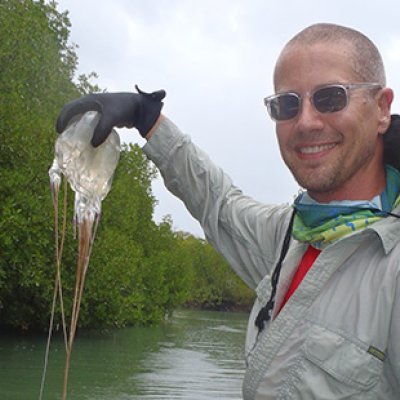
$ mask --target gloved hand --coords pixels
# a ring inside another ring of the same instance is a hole
[[[89,94],[68,103],[63,107],[58,117],[56,124],[56,129],[58,133],[62,133],[68,125],[74,116],[90,111],[96,111],[101,113],[101,117],[94,131],[91,143],[95,148],[103,143],[111,132],[113,127],[125,127],[130,128],[134,127],[138,129],[140,133],[144,138],[159,117],[163,105],[162,101],[166,94],[164,90],[160,90],[152,93],[144,93],[136,85],[135,87],[138,93],[103,93]]]

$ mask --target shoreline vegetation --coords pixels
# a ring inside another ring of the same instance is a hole
[[[55,278],[55,222],[49,186],[48,171],[52,163],[56,136],[54,123],[63,104],[86,93],[100,91],[99,87],[91,82],[97,75],[93,72],[76,77],[78,61],[75,44],[70,44],[69,37],[71,26],[67,12],[59,13],[56,3],[31,0],[4,0],[0,5],[0,65],[13,67],[0,69],[0,167],[1,175],[0,204],[0,331],[42,332],[48,329]],[[170,312],[185,305],[198,309],[236,310],[246,309],[253,303],[254,295],[207,242],[186,233],[172,231],[173,222],[168,215],[157,225],[152,219],[157,200],[152,193],[152,181],[157,177],[158,171],[145,157],[138,146],[129,144],[123,146],[112,189],[104,202],[102,215],[88,270],[78,324],[79,328],[100,328],[144,325],[160,322]],[[61,268],[65,316],[69,321],[76,271],[78,244],[74,238],[73,213],[73,193],[67,188],[67,226]],[[55,325],[60,324],[61,309],[57,304]],[[60,192],[60,210],[64,207],[64,197]],[[60,216],[57,224],[63,226]]]
[[[201,306],[193,304],[183,304],[185,305],[178,306],[174,309],[169,311],[162,319],[144,324],[129,324],[123,327],[107,326],[93,326],[79,327],[75,336],[79,337],[80,331],[84,332],[103,333],[111,329],[120,329],[149,326],[155,324],[157,325],[164,322],[169,321],[175,312],[191,311],[208,312],[238,313],[249,314],[253,304],[223,304],[216,306]],[[41,329],[37,330],[37,329],[28,330],[22,329],[16,329],[13,327],[0,325],[0,338],[3,336],[18,336],[25,337],[47,335],[46,331]],[[55,337],[63,338],[63,333],[61,325],[57,324],[54,328],[52,336]]]
[[[177,308],[177,310],[205,311],[226,312],[233,312],[250,313],[252,307],[254,302],[254,298],[253,301],[245,304],[225,303],[218,305],[211,306],[206,305],[198,306],[194,304],[185,304],[182,306]]]

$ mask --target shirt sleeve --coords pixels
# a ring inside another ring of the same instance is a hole
[[[255,288],[259,282],[274,266],[281,241],[290,218],[291,209],[289,205],[274,206],[262,204],[245,195],[235,186],[230,178],[222,169],[215,165],[203,151],[193,144],[189,136],[183,134],[172,122],[165,118],[160,124],[143,150],[159,169],[167,189],[183,201],[186,207],[193,217],[199,221],[209,242],[230,264],[237,273],[251,288]]]
[[[393,307],[391,325],[389,337],[388,352],[389,362],[393,370],[397,385],[397,391],[400,393],[400,333],[400,277],[398,274],[397,279],[396,294]]]

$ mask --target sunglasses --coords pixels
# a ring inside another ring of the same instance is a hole
[[[354,83],[352,84],[332,84],[319,87],[310,93],[311,103],[317,111],[323,114],[338,112],[346,108],[349,102],[349,91],[360,89],[382,89],[381,85],[377,83]],[[287,92],[285,93],[279,93],[269,96],[264,99],[264,103],[271,118],[276,122],[288,121],[296,117],[300,113],[303,97],[295,92]]]

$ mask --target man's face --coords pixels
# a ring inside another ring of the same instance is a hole
[[[353,83],[360,82],[353,70],[348,46],[340,45],[315,44],[311,46],[298,45],[285,50],[278,62],[275,77],[275,92],[296,92],[303,98],[301,110],[297,116],[291,120],[277,123],[276,130],[282,156],[286,164],[300,185],[308,190],[311,196],[317,201],[326,202],[333,200],[370,199],[383,190],[385,185],[385,177],[382,158],[383,146],[380,133],[384,133],[385,113],[389,116],[389,110],[383,106],[381,91],[361,89],[349,92],[349,104],[345,109],[334,113],[321,114],[313,107],[308,94],[320,85]]]

